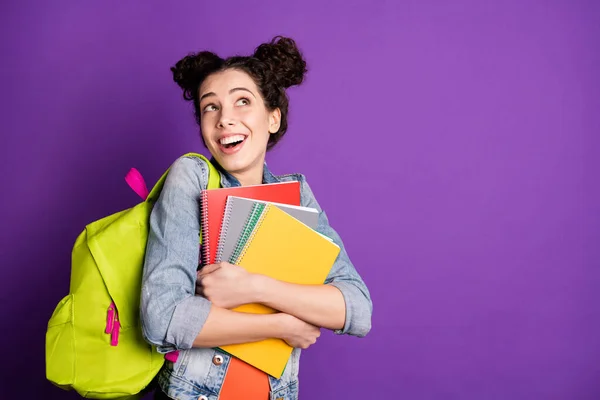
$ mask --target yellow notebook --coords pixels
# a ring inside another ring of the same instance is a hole
[[[250,272],[262,274],[282,281],[301,284],[323,284],[340,251],[339,247],[329,239],[275,206],[268,204],[264,209],[243,249],[235,263]],[[285,341],[278,339],[268,339],[261,341],[234,345],[220,346],[221,349],[276,378],[280,378],[293,349]],[[274,309],[258,304],[246,304],[234,309],[235,311],[260,314],[275,313]]]

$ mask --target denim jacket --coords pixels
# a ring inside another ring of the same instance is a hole
[[[171,398],[185,400],[215,400],[219,398],[219,394],[230,360],[229,355],[215,348],[192,348],[193,343],[207,319],[211,305],[208,299],[194,294],[199,256],[200,206],[201,190],[206,188],[208,180],[208,167],[203,160],[193,157],[182,157],[174,162],[151,214],[143,275],[141,299],[141,324],[144,337],[162,353],[180,350],[176,362],[166,361],[157,378],[159,386]],[[334,333],[364,337],[371,329],[372,304],[368,289],[350,261],[339,236],[329,225],[327,217],[318,204],[304,176],[299,173],[275,177],[264,163],[263,183],[299,181],[301,189],[301,206],[316,208],[319,212],[318,231],[331,239],[342,248],[325,283],[335,286],[342,292],[346,307],[346,316],[344,328]],[[300,349],[295,348],[282,376],[278,379],[269,376],[271,399],[297,399]],[[240,186],[239,181],[220,167],[213,158],[212,163],[219,169],[222,187]]]

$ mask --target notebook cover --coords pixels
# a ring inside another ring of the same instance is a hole
[[[265,208],[261,218],[236,263],[251,272],[267,275],[282,281],[301,284],[323,284],[340,251],[339,247],[330,240],[275,206],[268,204]],[[280,378],[292,351],[292,347],[281,339],[268,339],[263,341],[219,347],[223,350],[276,378]],[[261,304],[246,304],[234,309],[235,311],[261,314],[272,313],[276,311]]]
[[[269,400],[270,387],[269,378],[267,374],[244,362],[235,358],[231,358],[227,370],[218,398],[220,400],[240,400],[244,399],[259,400]]]
[[[228,196],[233,196],[263,200],[295,205],[300,205],[300,183],[296,181],[278,183],[244,186],[203,190],[201,195],[202,217],[201,226],[203,234],[202,247],[202,264],[207,265],[215,263],[222,220]]]
[[[266,204],[266,201],[238,197],[234,196],[229,196],[224,214],[217,253],[216,262],[225,261],[232,263],[236,260],[231,258],[236,252],[238,242],[256,204]],[[274,205],[302,222],[313,229],[317,228],[319,215],[317,210],[313,208],[303,207],[271,202]],[[240,242],[241,247],[246,243]]]

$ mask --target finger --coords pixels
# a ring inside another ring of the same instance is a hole
[[[209,280],[210,275],[205,275],[207,276],[200,276],[196,281],[196,288],[198,288],[202,290],[210,283]]]
[[[203,273],[210,273],[215,271],[221,268],[222,266],[219,264],[209,264],[200,269],[200,272]]]
[[[211,264],[202,268],[199,272],[198,276],[204,276],[221,269],[221,266],[218,264]]]
[[[199,276],[196,282],[196,285],[205,286],[209,285],[212,278],[211,273]]]

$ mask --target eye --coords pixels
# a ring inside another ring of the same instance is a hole
[[[248,105],[250,104],[250,100],[247,98],[240,98],[236,103],[235,102],[236,106],[241,106]]]
[[[210,105],[206,105],[202,110],[202,112],[216,111],[218,108],[213,104],[208,104]]]

